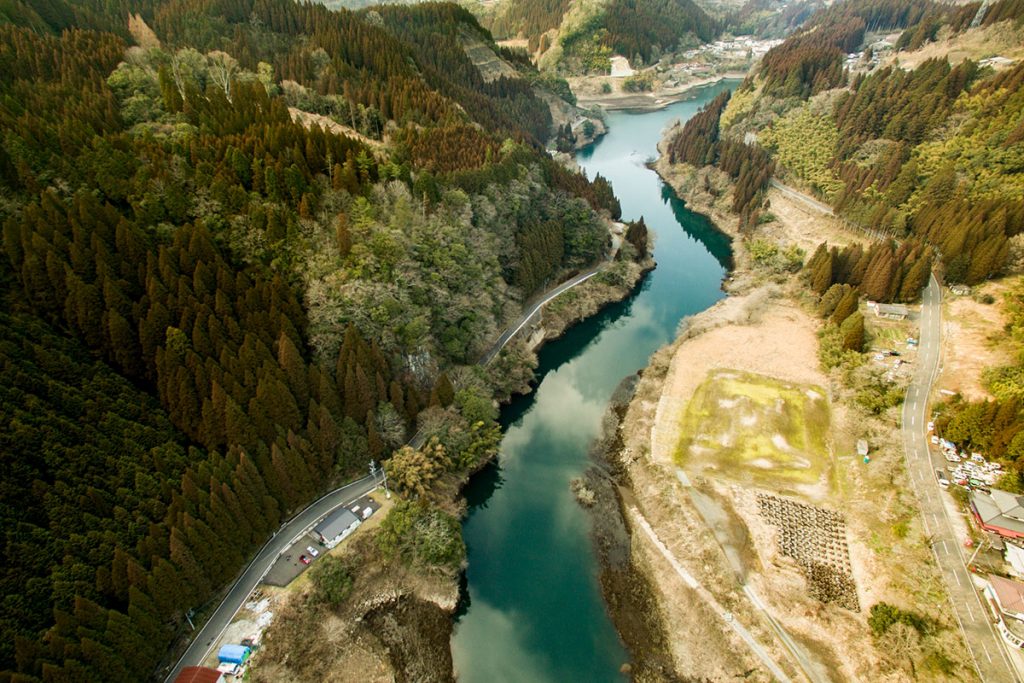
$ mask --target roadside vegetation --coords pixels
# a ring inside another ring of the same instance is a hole
[[[454,494],[459,480],[492,455],[499,437],[493,400],[523,388],[532,374],[531,356],[517,345],[485,370],[475,365],[490,343],[535,293],[608,256],[610,219],[620,212],[610,184],[567,170],[541,151],[552,121],[535,70],[509,54],[518,71],[487,82],[457,38],[466,34],[492,51],[499,48],[466,10],[442,4],[348,12],[285,0],[153,3],[140,0],[107,7],[75,0],[52,0],[44,12],[22,2],[5,9],[1,28],[0,187],[3,404],[4,522],[0,675],[20,680],[60,679],[127,681],[145,680],[190,632],[185,615],[209,608],[251,555],[286,518],[325,491],[365,473],[369,459],[385,461],[418,430],[445,454],[443,473],[426,481],[434,498]],[[423,557],[458,566],[456,542],[446,553],[432,547]],[[451,509],[424,528],[450,530],[459,510]],[[342,579],[330,579],[331,602],[344,593]]]
[[[935,422],[936,432],[970,452],[981,452],[988,458],[1004,462],[1008,467],[1008,472],[1000,479],[999,487],[1016,492],[1024,492],[1024,388],[1024,285],[1017,283],[1005,296],[1006,327],[998,342],[1008,348],[1015,361],[1010,365],[987,368],[983,374],[983,383],[993,396],[991,400],[971,401],[957,395],[940,407],[940,413]]]

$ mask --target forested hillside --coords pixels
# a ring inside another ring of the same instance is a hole
[[[746,81],[715,121],[708,121],[700,130],[688,125],[671,147],[675,150],[697,150],[755,136],[759,144],[748,149],[754,164],[754,149],[767,149],[777,165],[776,173],[813,191],[851,222],[898,237],[917,236],[933,246],[942,254],[946,280],[974,284],[1001,272],[1008,258],[1011,238],[1024,228],[1024,174],[1020,141],[1024,123],[1024,65],[997,72],[968,60],[952,66],[943,58],[928,60],[910,71],[885,65],[850,76],[844,66],[844,54],[861,49],[867,31],[903,30],[903,36],[915,36],[924,24],[940,23],[947,32],[965,31],[978,6],[953,7],[929,2],[899,3],[882,0],[851,0],[815,14],[805,28],[766,55],[757,73]],[[1010,0],[994,3],[984,21],[1003,16],[1002,21],[1020,21],[1021,14]],[[695,163],[701,160],[682,154],[682,160]]]
[[[497,38],[526,38],[530,54],[544,53],[554,46],[558,47],[557,70],[567,73],[607,73],[610,66],[609,59],[613,54],[626,56],[635,67],[651,64],[663,55],[713,40],[721,30],[720,24],[691,0],[603,0],[599,2],[574,4],[558,0],[505,0],[489,20],[489,26]]]
[[[918,60],[912,70],[884,61],[872,67],[869,43],[888,33],[897,35],[896,47],[914,50],[944,35],[946,41],[1001,24],[1018,29],[1024,21],[1024,5],[1018,0],[998,0],[979,16],[980,3],[948,5],[926,1],[849,0],[816,13],[799,32],[767,54],[758,70],[727,100],[723,97],[692,119],[669,144],[670,161],[698,166],[714,164],[729,172],[722,150],[732,147],[742,151],[748,170],[761,166],[766,155],[775,175],[819,197],[848,222],[901,240],[839,250],[822,244],[804,268],[807,284],[820,298],[819,311],[839,327],[845,348],[858,348],[862,335],[850,321],[858,298],[909,302],[917,299],[934,259],[947,283],[977,284],[1005,273],[1012,253],[1019,253],[1024,227],[1024,61],[998,69],[965,58],[953,65],[944,57]],[[984,381],[994,400],[973,402],[955,399],[936,422],[939,433],[965,447],[1008,462],[1012,473],[1001,485],[1024,491],[1024,394],[1019,363],[987,371]],[[1019,287],[1011,293],[1007,343],[1019,357],[1021,294]],[[746,217],[764,208],[754,194],[754,205],[734,207]],[[733,185],[737,200],[751,191],[740,179]],[[847,69],[846,54],[859,51],[854,74]],[[979,27],[969,28],[977,15]]]
[[[419,427],[437,434],[453,468],[470,468],[493,451],[497,436],[490,400],[502,377],[468,369],[533,292],[607,255],[607,218],[620,210],[610,187],[557,166],[540,148],[552,125],[548,108],[529,85],[532,75],[485,81],[461,48],[459,34],[494,45],[470,14],[453,5],[384,8],[359,14],[281,0],[49,0],[27,3],[14,0],[0,10],[0,215],[2,228],[0,347],[4,544],[0,597],[0,681],[137,681],[149,678],[183,628],[185,612],[205,606],[283,519],[331,486],[364,472],[370,458],[385,459]],[[330,130],[294,120],[289,107],[328,117]]]

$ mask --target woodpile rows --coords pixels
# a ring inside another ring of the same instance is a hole
[[[808,582],[810,596],[824,603],[832,603],[853,611],[859,611],[859,602],[855,583],[851,568],[846,538],[845,520],[841,514],[835,511],[766,494],[757,494],[758,511],[767,522],[778,529],[777,543],[780,554],[795,560],[801,568]]]

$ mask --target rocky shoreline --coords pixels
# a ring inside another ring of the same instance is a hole
[[[632,496],[629,472],[620,459],[623,447],[619,428],[633,395],[640,375],[633,375],[624,379],[613,395],[602,423],[602,435],[591,449],[592,466],[586,471],[583,481],[585,488],[593,493],[592,538],[600,569],[598,576],[603,598],[612,621],[632,659],[628,672],[635,681],[684,681],[675,672],[665,626],[652,580],[632,541],[632,531],[627,521],[627,507],[631,502]]]
[[[586,487],[596,494],[592,512],[594,545],[600,568],[599,580],[608,612],[632,659],[632,679],[638,681],[694,681],[693,666],[680,666],[678,651],[669,635],[669,622],[663,606],[665,595],[639,539],[634,537],[635,527],[628,510],[637,504],[636,475],[644,480],[642,488],[650,486],[651,473],[644,471],[638,457],[625,442],[622,427],[634,403],[643,401],[636,396],[637,388],[659,382],[660,374],[656,366],[665,366],[679,340],[719,324],[733,297],[753,289],[753,277],[749,267],[749,257],[744,249],[734,249],[732,267],[722,286],[730,296],[684,321],[687,328],[673,343],[657,352],[649,367],[623,381],[613,398],[603,422],[603,435],[590,451],[593,462],[585,477]],[[707,216],[717,228],[737,243],[741,237],[737,218],[716,205],[712,195],[695,191],[703,186],[702,170],[670,167],[663,148],[675,130],[669,129],[658,146],[659,158],[649,166],[685,201],[689,209]],[[730,644],[723,632],[720,645],[723,652],[698,660],[717,673],[742,674],[749,663],[729,652]],[[705,636],[713,635],[717,629],[711,624],[704,624]],[[711,650],[720,649],[713,644],[704,643]],[[708,616],[695,608],[697,616]]]
[[[462,574],[452,578],[442,599],[427,599],[411,595],[402,596],[381,605],[366,615],[392,667],[396,681],[448,683],[455,680],[450,647],[458,605],[451,597],[459,595],[459,583],[464,580]],[[557,316],[547,316],[539,339],[528,352],[536,362],[536,353],[542,345],[560,337],[572,326],[629,297],[641,284],[645,275],[655,268],[655,262],[649,257],[642,262],[626,264],[626,278],[620,282],[610,283],[597,276],[562,295],[576,294]],[[453,504],[462,507],[461,491],[475,473],[487,465],[487,460],[462,480]],[[523,386],[520,393],[529,393],[534,389],[532,381]],[[410,646],[403,634],[416,634],[415,643]],[[616,574],[628,582],[632,571]],[[379,626],[387,626],[389,630],[380,631]],[[648,680],[670,680],[662,677]],[[634,589],[642,592],[642,584]],[[653,634],[652,627],[644,632]]]

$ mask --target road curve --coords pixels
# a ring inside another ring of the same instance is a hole
[[[166,677],[165,683],[171,683],[183,667],[200,665],[216,641],[253,590],[267,573],[281,552],[320,518],[339,506],[348,504],[377,487],[379,481],[368,476],[329,493],[311,504],[282,526],[257,554],[232,586],[212,616],[193,637],[191,644]],[[548,292],[503,333],[481,360],[482,365],[488,365],[501,350],[544,305],[564,292],[596,275],[607,266],[608,261],[602,263],[566,281]],[[424,438],[419,430],[408,443],[415,448],[421,447]]]
[[[214,644],[251,593],[270,569],[279,554],[321,517],[339,506],[348,504],[377,487],[379,483],[379,478],[368,476],[330,492],[308,506],[280,528],[267,542],[231,587],[214,613],[198,632],[194,634],[191,644],[166,677],[165,682],[170,683],[184,667],[201,665]]]
[[[979,675],[984,682],[1001,683],[1019,680],[1004,651],[1000,636],[996,632],[966,566],[961,539],[957,538],[948,515],[942,492],[937,483],[936,470],[946,467],[945,460],[930,450],[927,429],[929,396],[938,368],[941,352],[941,290],[933,274],[923,293],[922,300],[917,368],[907,391],[902,413],[902,431],[909,482],[917,497],[926,534],[938,567],[945,582],[950,602]]]
[[[570,279],[551,290],[532,306],[511,326],[500,336],[482,358],[480,364],[485,366],[490,364],[497,355],[534,315],[546,304],[564,292],[582,283],[597,274],[607,266],[608,262],[602,263]]]

